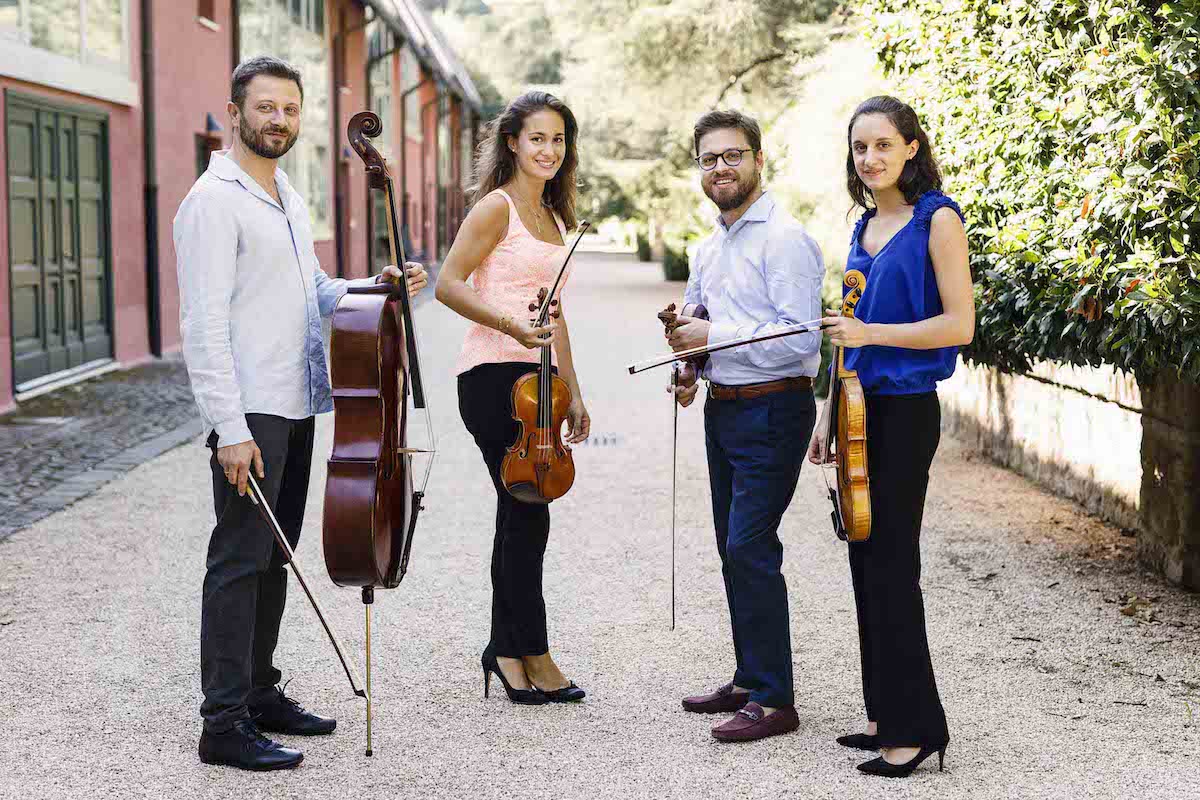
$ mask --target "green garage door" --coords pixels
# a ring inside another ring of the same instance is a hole
[[[10,93],[7,97],[7,158],[11,307],[14,378],[18,391],[47,376],[112,356],[107,119],[102,115],[48,105]]]

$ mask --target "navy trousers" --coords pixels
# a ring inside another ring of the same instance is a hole
[[[751,701],[770,707],[793,706],[793,678],[787,588],[781,571],[783,548],[778,535],[779,523],[793,496],[817,414],[811,390],[779,392],[748,400],[706,400],[705,430],[715,528],[729,608],[736,661],[735,684],[751,691]]]

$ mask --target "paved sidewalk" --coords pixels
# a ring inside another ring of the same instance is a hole
[[[565,671],[590,693],[580,707],[513,708],[497,693],[483,701],[479,657],[488,633],[492,490],[480,458],[458,417],[452,364],[465,324],[433,302],[417,309],[440,452],[405,583],[379,595],[374,620],[375,758],[363,758],[364,716],[302,596],[294,590],[277,656],[293,693],[311,708],[340,718],[335,737],[288,740],[306,751],[305,764],[293,773],[255,775],[201,765],[197,758],[199,592],[212,513],[205,451],[198,442],[172,450],[0,544],[0,798],[485,798],[1088,798],[1200,798],[1200,598],[1171,589],[1132,566],[1128,538],[946,440],[935,463],[926,514],[923,583],[935,666],[953,737],[943,774],[927,766],[906,782],[861,777],[853,767],[865,756],[836,746],[833,739],[862,725],[857,640],[844,546],[830,534],[822,478],[806,466],[783,528],[801,730],[792,735],[746,745],[717,745],[707,731],[718,720],[682,713],[679,697],[729,680],[732,650],[710,515],[699,407],[680,414],[679,627],[669,626],[670,412],[665,373],[628,376],[624,365],[662,349],[656,311],[679,295],[682,285],[662,283],[658,266],[591,252],[581,256],[564,301],[596,438],[575,450],[578,478],[572,492],[555,504],[545,580],[553,651]],[[362,657],[362,611],[357,592],[333,587],[324,575],[319,524],[331,419],[319,424],[314,479],[300,558],[350,653]]]
[[[106,374],[24,402],[15,412],[0,416],[0,451],[6,455],[0,463],[0,540],[44,517],[63,508],[138,465],[200,434],[200,424],[182,360],[176,357]]]

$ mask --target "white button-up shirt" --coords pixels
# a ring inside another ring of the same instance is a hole
[[[173,231],[181,299],[180,321],[183,353],[193,390],[207,433],[215,429],[222,447],[253,439],[244,415],[257,412],[298,420],[333,409],[320,317],[330,315],[350,284],[375,280],[348,281],[328,277],[320,267],[314,250],[308,209],[281,169],[275,171],[276,188],[283,201],[282,207],[223,151],[212,154],[208,170],[198,179],[176,213]]]
[[[728,229],[719,216],[715,231],[697,247],[684,296],[684,303],[702,303],[710,314],[709,345],[754,335],[764,335],[780,328],[821,318],[820,292],[824,276],[824,263],[819,247],[798,222],[765,193]],[[721,385],[743,385],[799,376],[815,376],[819,367],[821,332],[792,335],[750,345],[731,348],[711,354],[702,376]]]

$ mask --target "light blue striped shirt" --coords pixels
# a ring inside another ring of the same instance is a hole
[[[818,319],[821,315],[820,293],[824,275],[823,257],[818,246],[798,222],[765,192],[728,230],[719,216],[715,231],[698,246],[684,295],[684,303],[702,303],[708,310],[712,324],[708,344],[769,333],[778,328]],[[799,376],[816,376],[820,361],[821,332],[794,335],[726,350],[711,355],[702,377],[721,385],[743,385]]]
[[[275,171],[276,188],[283,201],[282,207],[223,151],[212,154],[208,170],[198,179],[178,209],[173,228],[181,302],[180,319],[183,352],[193,391],[207,433],[215,428],[221,447],[252,439],[244,415],[255,412],[299,420],[333,408],[320,318],[330,315],[350,284],[372,284],[373,278],[352,281],[330,278],[321,268],[314,250],[308,209],[281,169]]]

